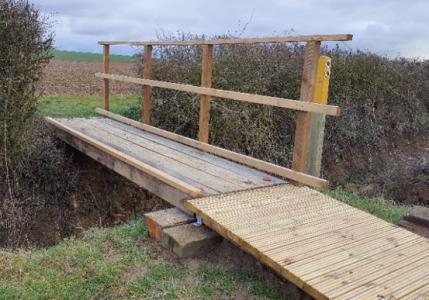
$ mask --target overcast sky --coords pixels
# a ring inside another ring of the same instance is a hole
[[[55,20],[56,48],[63,50],[74,50],[100,52],[97,40],[150,40],[156,38],[156,33],[163,30],[169,32],[183,31],[201,34],[222,34],[228,32],[236,33],[249,23],[242,37],[262,37],[282,34],[293,29],[295,34],[311,34],[350,33],[354,34],[354,42],[342,43],[344,47],[364,49],[391,56],[400,56],[429,58],[429,0],[265,0],[261,1],[251,0],[217,0],[213,1],[195,0],[97,0],[32,0],[35,4]],[[131,53],[132,49],[114,47],[113,52]]]

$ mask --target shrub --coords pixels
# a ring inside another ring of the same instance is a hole
[[[24,149],[31,126],[31,119],[36,109],[37,99],[35,95],[35,87],[43,69],[50,59],[52,47],[52,37],[47,31],[47,24],[34,6],[25,1],[2,0],[0,4],[0,46],[0,130],[2,137],[0,141],[0,153],[2,158],[7,157],[12,158]]]
[[[46,195],[58,192],[58,188],[65,192],[68,187],[60,187],[58,178],[62,178],[63,157],[53,149],[46,149],[52,146],[52,142],[44,136],[40,138],[40,132],[35,136],[31,135],[36,122],[32,119],[36,109],[37,99],[35,92],[36,84],[42,72],[44,66],[48,63],[52,46],[52,36],[47,32],[48,25],[34,6],[25,1],[1,0],[0,5],[0,133],[0,242],[7,245],[16,245],[24,242],[23,228],[27,228],[30,217],[38,212],[44,206]],[[36,192],[40,193],[41,197],[35,197]]]

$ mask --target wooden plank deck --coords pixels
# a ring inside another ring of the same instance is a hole
[[[71,129],[92,139],[103,145],[108,146],[138,161],[146,164],[202,190],[205,196],[277,184],[286,182],[281,179],[269,175],[271,181],[264,181],[263,178],[268,174],[240,164],[171,140],[114,120],[106,118],[73,118],[71,119],[55,119],[62,127],[57,127],[59,136],[72,146],[115,171],[164,199],[173,205],[183,209],[183,201],[190,198],[188,195],[138,170],[131,165],[112,156],[96,146],[88,143],[63,129]]]
[[[185,205],[189,210],[202,217],[204,223],[261,261],[317,299],[429,299],[429,240],[331,198],[319,192],[306,187],[298,187],[287,184],[219,195],[185,201]]]

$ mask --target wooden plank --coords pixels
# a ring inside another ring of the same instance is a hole
[[[379,254],[378,256],[373,256],[370,261],[361,261],[360,264],[354,264],[347,267],[309,281],[309,283],[334,297],[338,297],[343,294],[362,287],[370,285],[374,281],[391,273],[396,272],[406,266],[422,259],[428,259],[429,255],[428,246],[420,243],[409,243]]]
[[[85,124],[85,126],[78,126],[65,123],[65,125],[69,126],[88,135],[93,138],[107,145],[148,165],[187,183],[202,190],[204,196],[219,194],[224,187],[224,186],[219,187],[219,184],[206,180],[199,180],[191,175],[193,173],[185,172],[180,168],[181,164],[176,164],[174,160],[173,161],[158,154],[146,148],[142,149],[131,141],[128,141],[126,137],[122,135],[114,135],[109,132],[108,128],[92,124]],[[61,120],[63,124],[65,120]]]
[[[199,126],[199,130],[198,137],[200,142],[208,143],[209,134],[210,112],[210,106],[211,96],[207,95],[200,95],[200,105]],[[213,62],[213,45],[203,45],[202,62],[201,86],[210,88],[212,84]]]
[[[143,98],[142,117],[143,123],[148,124],[150,124],[151,120],[152,97],[152,87],[149,85],[145,85],[143,86],[144,92]],[[152,77],[152,45],[146,45],[144,48],[144,75],[143,75],[145,79],[151,79]]]
[[[244,198],[240,198],[236,200],[224,201],[218,197],[215,202],[200,204],[200,207],[220,214],[216,216],[221,220],[225,219],[226,225],[230,222],[235,225],[234,229],[242,235],[241,226],[246,231],[248,223],[254,225],[263,230],[275,225],[275,227],[292,223],[297,224],[301,221],[301,217],[306,219],[308,215],[314,215],[314,212],[308,212],[308,208],[317,206],[321,209],[316,211],[320,216],[319,220],[322,220],[333,211],[339,212],[344,211],[344,207],[326,204],[325,202],[316,202],[309,199],[312,194],[309,190],[304,189],[298,192],[291,192],[286,196],[276,194],[267,198],[259,189],[254,189],[251,197],[258,197],[258,202],[255,203]],[[242,222],[238,223],[233,220],[237,218],[242,218]],[[257,232],[256,228],[252,232],[252,234]],[[229,210],[230,207],[234,207],[234,210]],[[291,189],[284,188],[282,191]],[[252,235],[247,236],[249,239]]]
[[[313,114],[312,119],[311,131],[310,134],[309,165],[308,169],[310,174],[314,176],[320,177],[321,173],[322,156],[323,148],[325,125],[326,120],[325,115],[319,114]],[[331,58],[325,56],[321,56],[318,63],[316,81],[315,90],[313,99],[315,103],[327,105],[328,98],[330,74],[331,74]]]
[[[297,36],[275,37],[254,38],[240,39],[229,39],[207,40],[199,40],[177,41],[99,41],[98,43],[101,45],[123,45],[142,46],[146,45],[163,46],[172,46],[201,45],[220,45],[243,44],[272,43],[298,42],[319,41],[348,41],[352,40],[353,36],[352,34],[333,34],[329,35],[303,35]]]
[[[291,217],[288,217],[281,213],[272,213],[271,220],[269,215],[261,217],[255,215],[255,222],[253,223],[247,219],[245,224],[234,224],[232,220],[235,216],[225,216],[218,212],[217,218],[222,224],[235,232],[252,244],[264,244],[268,239],[271,244],[264,246],[271,247],[273,251],[279,247],[276,246],[284,246],[285,241],[290,244],[307,239],[311,239],[316,237],[321,234],[313,229],[316,225],[322,230],[329,232],[333,225],[338,226],[333,229],[338,230],[351,227],[368,221],[358,214],[352,212],[348,217],[341,216],[341,221],[335,223],[331,220],[336,218],[337,209],[326,210],[327,216],[312,222],[305,218],[307,217],[300,218],[296,221]],[[291,230],[297,233],[293,238],[288,237],[281,234],[289,230]],[[276,210],[282,210],[287,209],[284,207],[280,207]],[[234,218],[242,218],[239,215]],[[297,215],[301,212],[297,210]],[[279,220],[283,218],[287,220]],[[315,217],[310,215],[308,217]]]
[[[292,167],[293,170],[305,173],[309,173],[308,164],[309,166],[309,157],[312,119],[312,114],[308,112],[297,112],[296,123],[295,137]],[[320,42],[308,42],[305,49],[303,73],[302,77],[300,97],[302,102],[311,102],[313,98],[315,90],[316,77],[318,62],[320,55]]]
[[[161,171],[185,182],[210,194],[210,190],[214,190],[216,194],[222,192],[229,192],[249,188],[245,183],[232,182],[219,176],[207,173],[202,167],[185,160],[184,162],[176,159],[178,157],[171,157],[171,154],[157,152],[161,149],[153,149],[141,145],[131,140],[130,136],[117,129],[109,127],[87,119],[74,119],[72,120],[61,120],[62,123],[97,140],[98,141],[111,147]]]
[[[101,115],[102,115],[124,123],[147,131],[192,147],[238,162],[266,172],[294,180],[310,186],[321,188],[328,188],[328,183],[326,180],[293,170],[260,160],[211,145],[204,143],[182,136],[148,125],[117,115],[99,108],[95,111]]]
[[[386,276],[381,277],[369,283],[368,286],[363,289],[355,289],[342,295],[340,299],[398,299],[410,292],[429,284],[429,277],[427,276],[429,268],[429,259],[417,261],[401,269]],[[418,286],[414,286],[417,282]]]
[[[428,300],[429,298],[429,284],[426,285],[408,294],[404,297],[404,299],[423,300]]]
[[[274,106],[278,107],[287,108],[304,112],[311,112],[335,116],[340,116],[340,109],[338,106],[324,105],[313,103],[309,100],[304,101],[300,101],[275,97],[244,93],[196,86],[191,85],[152,80],[132,77],[123,75],[96,73],[95,76],[101,78],[144,85],[148,85],[155,87],[163,88],[209,96],[229,99],[252,103]]]
[[[108,118],[102,118],[97,121],[117,128],[118,128],[132,134],[166,147],[174,151],[178,151],[188,155],[192,158],[198,159],[206,162],[216,167],[222,168],[227,171],[232,172],[252,181],[259,185],[268,185],[285,183],[285,181],[273,176],[270,176],[271,181],[269,182],[262,180],[268,174],[246,166],[234,162],[186,145],[137,128],[125,124]]]
[[[99,131],[104,131],[108,134],[131,143],[138,147],[138,151],[142,152],[141,156],[150,160],[149,153],[154,153],[157,157],[164,156],[166,159],[165,163],[169,162],[168,165],[172,167],[177,164],[170,163],[172,160],[176,161],[178,166],[186,165],[194,169],[192,172],[183,172],[187,177],[198,181],[204,173],[207,175],[207,182],[212,182],[208,180],[224,182],[229,186],[233,185],[236,190],[258,187],[254,182],[252,186],[243,182],[247,179],[240,176],[236,176],[235,174],[197,159],[195,159],[183,153],[175,151],[171,151],[171,149],[160,145],[149,140],[144,139],[140,137],[132,135],[122,130],[106,124],[100,123],[95,120],[89,120],[89,127]],[[125,144],[121,141],[119,144],[126,149]],[[215,186],[215,182],[213,182],[213,186]],[[221,192],[225,190],[220,190]]]
[[[429,265],[429,240],[337,201],[316,191],[310,193],[308,188],[288,185],[270,187],[185,201],[185,207],[202,218],[204,223],[274,270],[317,299],[375,299],[378,294],[383,298],[394,298],[416,296],[426,292],[424,285],[429,285],[429,277],[425,275]],[[324,210],[325,201],[329,201],[329,205],[338,206],[338,214]],[[299,195],[307,204],[301,207],[293,195]],[[324,219],[326,211],[329,217]],[[268,200],[274,201],[272,206]],[[250,212],[253,205],[254,212]]]
[[[257,193],[253,193],[248,197],[258,197],[258,201],[257,205],[254,201],[247,201],[247,206],[242,203],[233,201],[223,202],[219,200],[213,203],[211,207],[205,205],[200,207],[218,214],[217,218],[227,226],[233,229],[242,236],[251,241],[254,236],[258,236],[260,231],[264,231],[267,235],[272,229],[275,236],[278,231],[284,230],[283,226],[289,226],[294,227],[303,225],[311,220],[311,224],[318,226],[327,221],[335,220],[339,222],[348,221],[352,218],[365,216],[358,210],[349,210],[344,206],[336,206],[307,200],[308,197],[314,197],[308,193],[297,193],[291,196],[283,197],[277,194],[273,197],[265,198]],[[320,213],[308,212],[312,207],[318,207],[319,209],[314,211]],[[230,206],[234,207],[234,211],[225,212]],[[243,219],[240,223],[233,221],[238,218]],[[369,217],[364,219],[368,222],[371,221]],[[255,227],[249,230],[249,224]]]
[[[373,231],[368,231],[366,227],[362,226],[362,222],[353,226],[327,232],[312,238],[298,241],[288,245],[279,247],[273,251],[267,252],[273,259],[280,262],[286,258],[290,262],[295,262],[314,256],[322,254],[323,252],[335,249],[339,249],[344,246],[350,244],[357,245],[360,243],[368,243],[368,242],[397,229],[390,226],[374,223],[370,223],[375,227]]]
[[[363,244],[367,244],[374,240],[381,237],[386,233],[395,231],[395,229],[387,226],[383,227],[382,225],[375,223],[371,223],[372,226],[377,225],[376,229],[380,232],[368,232],[367,227],[362,228],[362,223],[350,227],[342,228],[338,235],[334,229],[327,235],[319,235],[311,239],[302,240],[283,246],[277,248],[278,253],[264,252],[274,260],[281,264],[287,265],[299,262],[310,257],[322,255],[324,251],[330,251],[335,249],[342,252],[342,248],[351,244],[358,246]],[[347,238],[347,229],[351,229],[351,232],[357,235],[361,233],[363,235],[356,240],[352,234],[351,238]],[[340,239],[342,234],[345,238]],[[298,250],[300,246],[302,250]]]
[[[393,261],[393,268],[400,268],[401,264],[406,266],[410,263],[409,259],[415,257],[416,253],[425,252],[422,250],[427,249],[427,242],[423,243],[421,239],[417,239],[411,242],[403,244],[395,248],[373,255],[370,260],[360,260],[334,271],[329,271],[319,275],[308,281],[309,284],[339,295],[343,291],[350,291],[359,286],[359,284],[367,282],[384,275],[393,272],[390,267]],[[383,268],[379,268],[382,264]],[[428,252],[425,256],[429,255]]]
[[[281,198],[277,193],[275,198],[266,194],[264,189],[252,189],[252,197],[258,197],[258,202],[255,203],[243,197],[232,198],[227,195],[217,197],[214,201],[210,201],[207,199],[207,201],[195,203],[199,205],[199,207],[215,212],[222,212],[226,215],[231,216],[236,216],[237,212],[239,214],[244,209],[253,207],[257,211],[259,211],[267,205],[272,204],[276,205],[278,203],[287,207],[287,211],[293,213],[299,209],[317,205],[328,209],[335,206],[323,201],[315,201],[311,198],[312,190],[308,188],[303,188],[299,190],[293,189],[295,187],[291,185],[281,185],[283,194]],[[287,220],[278,218],[276,221],[282,222]],[[244,222],[248,221],[253,223],[253,220],[249,218],[249,220],[241,220]],[[230,210],[228,209],[234,206],[234,210]]]
[[[256,244],[264,244],[265,241],[269,240],[271,245],[263,245],[271,248],[274,252],[280,246],[284,246],[284,242],[293,243],[307,239],[311,239],[320,235],[319,231],[314,231],[314,227],[319,227],[320,231],[327,232],[335,225],[335,230],[340,230],[344,228],[348,228],[369,220],[354,212],[348,215],[342,214],[341,209],[335,208],[325,209],[320,212],[327,215],[317,219],[316,214],[312,214],[303,216],[299,215],[296,219],[289,215],[282,213],[266,212],[269,214],[260,216],[254,215],[255,222],[247,221],[243,224],[235,224],[231,221],[225,221],[234,216],[217,215],[217,218],[226,226],[250,242]],[[297,233],[293,238],[287,237],[281,233],[288,230],[292,230]],[[295,212],[299,214],[310,208],[306,207]],[[281,211],[289,208],[279,206],[276,211]],[[337,217],[339,221],[336,223],[331,221]],[[238,214],[237,218],[242,217]]]
[[[263,235],[261,230],[258,236],[239,233],[244,237],[251,242],[257,244],[262,244],[260,249],[273,254],[278,253],[280,248],[286,245],[295,243],[301,241],[313,239],[324,234],[329,234],[333,231],[339,232],[344,229],[360,226],[365,223],[370,224],[376,223],[376,220],[367,219],[364,215],[355,212],[351,212],[347,215],[344,211],[337,214],[337,210],[332,209],[332,210],[328,212],[327,216],[319,219],[313,217],[313,222],[307,221],[305,216],[301,222],[293,223],[287,227],[283,226],[276,226],[263,230],[267,233]],[[293,238],[280,234],[289,228],[293,229],[295,233]],[[270,244],[263,244],[269,239]]]
[[[346,249],[343,251],[329,251],[324,255],[319,255],[315,257],[302,260],[294,264],[288,265],[288,269],[292,271],[300,274],[303,279],[308,281],[321,275],[333,272],[359,261],[365,260],[370,261],[371,257],[378,254],[408,243],[413,241],[418,240],[419,236],[408,235],[404,229],[400,237],[388,237],[374,241],[353,249]]]
[[[412,241],[419,240],[419,236],[410,234],[405,229],[385,236],[370,243],[364,244],[359,247],[345,247],[341,249],[343,251],[329,251],[321,255],[306,259],[287,267],[301,274],[304,279],[309,280],[332,271],[340,269],[357,261],[371,259],[371,257],[377,254],[410,242]]]
[[[303,287],[304,283],[297,275],[291,272],[284,268],[274,261],[268,256],[261,252],[255,247],[250,244],[244,239],[242,239],[238,236],[232,231],[218,223],[215,217],[210,214],[211,213],[201,209],[197,205],[189,201],[185,201],[185,207],[196,214],[202,218],[205,224],[214,230],[227,239],[231,241],[240,247],[240,248],[254,256],[257,259],[291,282],[299,287]],[[329,299],[316,290],[310,289],[306,291],[312,296],[318,299]],[[209,200],[210,198],[204,198]]]
[[[189,195],[178,190],[151,176],[123,162],[93,146],[60,129],[56,128],[58,136],[65,142],[79,151],[133,182],[139,186],[149,191],[164,200],[186,212],[191,213],[189,210],[185,209],[183,204],[185,200],[189,199]]]
[[[375,222],[369,223],[369,225],[373,226],[374,230],[378,230],[380,232],[369,232],[365,237],[344,241],[344,240],[347,235],[341,229],[354,228],[361,229],[361,232],[368,232],[368,227],[365,226],[365,221],[361,220],[361,222],[356,224],[356,226],[339,228],[337,236],[339,238],[333,244],[331,240],[321,238],[320,243],[310,244],[308,251],[305,246],[302,248],[302,252],[297,249],[288,252],[284,250],[282,246],[275,248],[275,250],[283,250],[275,252],[269,250],[265,252],[282,265],[296,265],[309,258],[319,256],[319,257],[323,256],[324,252],[332,252],[337,251],[339,254],[347,249],[361,249],[357,247],[367,247],[371,242],[375,240],[379,241],[385,245],[388,245],[388,241],[384,241],[385,234],[401,234],[405,233],[401,229],[384,226]],[[335,234],[336,226],[334,226],[328,229]],[[321,237],[320,233],[319,235],[313,235],[316,237]],[[341,239],[341,234],[345,238]],[[354,257],[356,252],[352,252]],[[313,228],[313,230],[317,230],[317,228]],[[310,268],[314,266],[309,266]]]
[[[187,194],[192,198],[201,197],[204,193],[199,189],[194,187],[185,182],[158,170],[155,168],[142,162],[111,147],[101,143],[94,139],[76,130],[69,127],[65,126],[59,122],[51,118],[48,117],[44,119],[49,123],[64,131],[101,150],[121,161],[130,165],[165,183],[170,185],[175,188]]]
[[[350,216],[340,215],[338,223],[332,222],[333,219],[336,219],[338,210],[333,209],[327,212],[327,216],[317,220],[314,215],[308,215],[309,219],[305,217],[301,218],[298,222],[294,222],[292,217],[286,217],[290,222],[284,221],[278,224],[272,220],[266,220],[270,225],[265,226],[257,223],[251,226],[249,223],[247,228],[241,228],[238,230],[233,226],[228,226],[252,244],[261,244],[265,252],[275,254],[283,247],[301,242],[310,243],[324,234],[330,234],[337,231],[348,230],[359,227],[365,222],[372,225],[375,221],[369,221],[360,215],[355,213],[350,213]],[[295,233],[292,237],[282,234],[289,230]],[[270,244],[265,244],[268,240]],[[313,222],[309,220],[315,220]]]
[[[103,45],[103,70],[105,74],[108,74],[110,70],[110,46],[108,45]],[[109,109],[109,100],[110,90],[109,83],[109,79],[106,78],[103,80],[104,84],[104,90],[103,88],[104,94],[104,109],[108,111]]]
[[[281,247],[301,241],[308,240],[315,238],[326,232],[335,231],[357,226],[369,221],[366,218],[358,214],[354,214],[354,215],[343,217],[337,222],[331,220],[336,218],[334,217],[325,219],[319,224],[314,224],[308,223],[298,227],[289,226],[296,232],[293,237],[285,235],[278,235],[284,232],[288,228],[283,228],[279,233],[266,237],[262,235],[264,238],[257,241],[252,241],[252,244],[260,246],[260,250],[269,253],[276,253]]]

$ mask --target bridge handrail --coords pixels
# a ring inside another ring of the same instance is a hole
[[[200,94],[200,107],[198,141],[208,145],[209,133],[210,107],[211,97],[217,97],[280,107],[297,110],[295,138],[293,152],[292,171],[309,174],[316,178],[320,177],[325,121],[325,115],[340,116],[340,107],[327,104],[329,82],[331,66],[331,61],[329,57],[321,56],[321,42],[328,41],[351,41],[353,36],[349,34],[335,34],[333,35],[310,35],[238,39],[198,40],[178,41],[173,40],[163,41],[99,41],[98,43],[103,46],[103,56],[104,72],[95,74],[104,81],[104,109],[109,112],[109,98],[110,94],[109,81],[113,80],[134,83],[143,85],[142,122],[150,126],[152,99],[152,87],[171,89],[186,92]],[[212,88],[212,78],[214,59],[214,45],[248,44],[267,43],[285,43],[287,42],[305,42],[304,65],[301,84],[300,99],[296,100],[216,89]],[[196,45],[202,46],[202,65],[201,86],[196,86],[162,81],[152,80],[152,54],[153,46],[189,46]],[[110,47],[114,45],[144,46],[144,71],[143,78],[137,78],[115,74],[110,74]],[[299,180],[298,183],[305,183]]]
[[[322,41],[351,41],[354,35],[348,34],[331,34],[329,35],[302,35],[282,37],[274,37],[252,38],[230,39],[202,40],[186,40],[182,41],[178,40],[146,41],[99,41],[98,44],[103,45],[118,45],[141,46],[179,46],[202,45],[220,45],[243,44],[273,43],[299,42]]]
[[[116,74],[96,73],[95,76],[100,78],[149,86],[187,92],[216,97],[235,100],[279,107],[302,111],[310,112],[334,116],[340,116],[340,108],[337,106],[314,103],[309,100],[305,101],[301,101],[289,99],[238,92],[233,91],[216,89],[176,83],[139,78]]]

